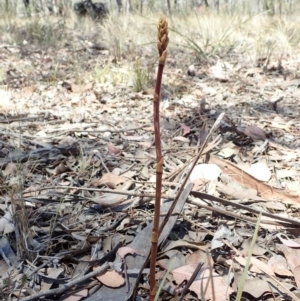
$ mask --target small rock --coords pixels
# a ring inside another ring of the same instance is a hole
[[[196,71],[194,65],[190,65],[188,69],[187,75],[188,74],[190,76],[194,77],[196,75]]]

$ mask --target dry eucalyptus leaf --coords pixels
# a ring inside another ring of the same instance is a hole
[[[300,244],[299,243],[295,241],[290,239],[286,239],[281,236],[284,236],[284,234],[279,233],[275,236],[277,236],[277,238],[279,238],[282,243],[287,246],[293,248],[300,248]]]
[[[296,248],[291,248],[285,245],[277,245],[277,246],[281,252],[282,251],[286,259],[291,270],[294,274],[295,276],[295,268],[297,272],[298,270],[299,272],[300,260],[300,249]],[[297,286],[300,285],[300,283],[297,282]],[[298,282],[299,278],[297,275],[297,280]]]
[[[288,270],[287,265],[288,267],[286,259],[281,255],[278,255],[274,254],[268,261],[268,265],[273,269],[274,273],[275,273],[281,276],[285,276],[292,277],[294,276],[292,272]]]
[[[252,239],[252,237],[250,237],[244,241],[242,245],[242,254],[244,255],[248,255],[249,250],[251,245]],[[256,255],[264,255],[268,250],[265,249],[261,247],[256,244],[254,245],[253,254]]]
[[[182,136],[184,136],[188,134],[189,132],[190,134],[190,129],[191,131],[190,127],[182,123],[181,125],[182,131]]]
[[[83,290],[79,290],[75,291],[65,294],[57,300],[60,301],[79,301],[83,298],[87,297],[88,295],[88,289],[81,289]]]
[[[175,137],[173,139],[174,141],[178,141],[188,143],[190,142],[189,138],[184,137],[180,136]]]
[[[117,288],[121,286],[125,283],[125,280],[122,275],[114,270],[109,270],[111,271],[107,271],[103,274],[96,277],[100,282],[106,286],[114,288]],[[94,267],[95,270],[98,267]]]
[[[271,291],[271,289],[269,283],[261,279],[247,279],[245,282],[243,290],[243,292],[245,292],[257,299],[259,298],[266,293],[272,292]]]
[[[267,273],[269,275],[275,276],[274,272],[273,271],[267,264],[260,260],[252,256],[251,259],[251,263],[249,269],[251,271],[260,274],[263,272],[263,273]],[[245,266],[247,258],[245,257],[237,256],[233,259],[238,262],[243,266]]]
[[[213,300],[213,297],[215,297],[215,300],[224,301],[228,300],[228,296],[233,292],[232,288],[225,283],[222,276],[219,275],[207,268],[202,268],[199,272],[194,281],[191,285],[189,289],[196,293],[199,299],[201,299],[201,289],[205,290],[206,287],[205,296],[205,300]],[[194,271],[197,265],[186,265],[171,271],[173,277],[177,284],[179,284],[186,280],[190,279],[190,278]],[[214,294],[213,291],[212,282],[211,278],[213,278],[214,286]]]
[[[47,281],[42,281],[41,286],[41,291],[47,291],[51,288],[53,284],[55,279],[56,279],[63,273],[64,269],[62,268],[46,268],[48,269],[43,269],[39,270],[38,275],[42,276],[42,280],[44,276],[46,280]]]
[[[250,137],[254,140],[266,140],[267,138],[265,132],[260,128],[254,125],[249,125],[244,131],[245,134]]]
[[[60,163],[55,169],[54,175],[59,175],[65,172],[70,171],[70,168],[64,164],[62,163]]]
[[[122,247],[118,249],[117,254],[122,258],[126,258],[124,257],[128,254],[141,254],[141,252],[137,250],[133,249],[130,247],[124,246],[126,247]]]
[[[222,174],[226,174],[233,178],[244,186],[246,187],[250,187],[256,190],[260,195],[262,199],[267,200],[274,200],[274,201],[278,200],[283,201],[289,204],[296,204],[300,203],[300,199],[299,199],[298,195],[294,195],[286,192],[286,191],[274,188],[259,181],[254,178],[243,171],[234,164],[228,161],[225,161],[218,157],[211,154],[210,158],[210,162],[216,164],[221,168]]]
[[[197,264],[201,262],[204,263],[203,268],[209,267],[208,266],[208,260],[212,261],[211,262],[211,265],[213,265],[213,262],[212,257],[205,252],[201,250],[197,250],[192,253],[193,254],[188,254],[186,257],[186,265],[192,265],[196,266]]]
[[[5,176],[12,175],[16,175],[18,171],[18,169],[15,163],[11,162],[7,164],[3,172],[4,177]]]
[[[127,179],[126,177],[117,175],[112,173],[107,173],[103,175],[101,179],[94,181],[93,182],[94,185],[98,186],[107,185],[112,188],[116,188],[116,186],[120,184],[125,182]]]
[[[265,164],[259,163],[254,163],[256,164],[252,164],[252,166],[248,169],[244,169],[245,173],[246,172],[258,180],[267,182],[268,181],[269,181],[271,177],[271,173],[269,169]]]
[[[298,290],[300,287],[300,265],[299,265],[295,267],[294,268],[293,270],[294,274],[295,280]]]
[[[220,174],[221,174],[221,170],[217,165],[213,164],[201,164],[196,166],[195,166],[190,176],[190,181],[202,180],[204,182],[212,181],[217,180]]]
[[[116,155],[121,153],[121,150],[117,148],[110,142],[107,144],[108,151],[111,155],[112,154]]]
[[[218,155],[226,159],[227,158],[229,158],[238,153],[238,149],[234,146],[232,147],[227,147],[220,150],[220,152],[218,152]]]
[[[181,240],[176,240],[178,241],[170,241],[164,246],[163,251],[165,252],[172,249],[180,247],[186,247],[192,249],[196,249],[205,250],[209,248],[210,246],[210,244],[206,242],[189,242]]]
[[[5,215],[1,218],[0,219],[0,233],[4,235],[7,234],[8,234],[14,231],[14,225],[12,219],[11,213],[9,211],[5,213]]]
[[[119,205],[121,203],[125,200],[125,197],[122,195],[117,194],[113,194],[107,193],[109,194],[104,194],[101,196],[99,196],[92,198],[92,201],[102,206],[107,207]]]

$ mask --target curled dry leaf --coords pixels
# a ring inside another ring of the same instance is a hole
[[[41,278],[45,280],[46,281],[42,281],[41,286],[41,291],[48,291],[51,287],[56,279],[63,273],[64,269],[59,267],[60,268],[55,268],[55,267],[53,268],[48,268],[44,270],[42,269],[37,273]]]
[[[130,225],[131,220],[128,216],[128,218],[123,219],[119,226],[115,229],[118,231],[119,231],[123,230],[125,226]]]

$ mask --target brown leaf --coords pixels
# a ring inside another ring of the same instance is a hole
[[[200,165],[196,165],[190,175],[190,181],[193,182],[197,180],[201,180],[205,183],[211,181],[217,180],[217,179],[221,173],[221,170],[217,165],[213,164],[198,164]]]
[[[179,137],[174,137],[173,140],[176,141],[187,142],[188,143],[191,141],[189,139],[181,136],[177,136]]]
[[[180,247],[186,247],[192,249],[196,249],[205,250],[210,247],[210,244],[205,242],[189,242],[182,240],[179,240],[175,241],[170,241],[164,246],[163,251],[165,252],[172,249]]]
[[[285,245],[292,248],[300,248],[300,244],[299,243],[295,241],[290,239],[285,239],[281,237],[285,234],[280,234],[280,233],[276,235],[284,245]]]
[[[211,265],[213,265],[213,262],[212,257],[207,255],[204,251],[200,250],[197,250],[191,254],[187,255],[186,258],[186,264],[188,265],[192,265],[196,266],[199,262],[203,262],[204,263],[203,268],[209,267],[208,266],[208,260],[211,261]]]
[[[246,265],[246,259],[244,257],[240,256],[236,256],[233,260],[233,262],[238,263],[243,267],[247,266]],[[254,265],[250,264],[249,269],[249,271],[254,272],[252,273],[262,274],[262,272],[259,268]],[[274,274],[273,271],[272,273]]]
[[[284,202],[292,204],[300,204],[300,199],[298,196],[290,194],[282,190],[274,188],[257,180],[244,172],[239,168],[231,162],[225,161],[218,157],[211,154],[209,162],[218,165],[221,169],[223,173],[228,175],[236,180],[246,187],[250,187],[257,190],[257,193],[265,200],[271,200]]]
[[[241,253],[244,255],[248,255],[248,252],[250,248],[252,240],[252,237],[250,237],[244,241],[242,245],[242,249]],[[264,255],[267,251],[267,249],[261,247],[256,244],[255,243],[252,254],[253,253],[255,255]]]
[[[114,154],[116,155],[120,153],[121,151],[121,150],[117,148],[110,142],[107,144],[108,151],[110,154]]]
[[[245,134],[254,140],[266,140],[267,138],[265,132],[260,128],[254,125],[248,125],[244,131]]]
[[[53,174],[57,175],[61,174],[65,172],[70,171],[69,167],[62,163],[60,163],[55,169],[55,173]]]
[[[16,164],[11,162],[7,164],[3,172],[4,177],[5,176],[10,175],[16,175],[18,170],[17,171],[17,166],[15,165]]]
[[[124,257],[128,254],[141,254],[141,252],[139,252],[139,251],[126,246],[124,247],[122,247],[118,249],[117,254],[122,258],[126,258]]]
[[[181,124],[182,132],[182,136],[184,136],[188,134],[189,132],[190,134],[190,127],[184,124]]]
[[[297,287],[299,290],[300,286],[300,265],[296,266],[293,270],[296,284],[297,284]]]
[[[221,301],[226,301],[229,294],[233,292],[232,288],[223,280],[223,277],[214,272],[213,270],[211,274],[209,268],[202,268],[199,272],[195,280],[191,285],[189,289],[196,293],[199,299],[201,299],[202,292],[205,296],[205,300],[214,300],[213,298],[215,297],[215,300]],[[193,273],[195,269],[196,265],[187,265],[176,269],[172,271],[173,276],[175,281],[179,284],[189,279]],[[214,283],[214,293],[212,286],[212,280]]]
[[[123,195],[116,194],[112,194],[108,193],[110,194],[104,194],[101,196],[99,196],[92,198],[92,201],[102,206],[107,207],[113,207],[118,205],[123,202],[125,198]]]
[[[68,294],[62,296],[59,300],[60,301],[78,301],[88,296],[88,289],[82,289],[82,290],[69,293],[66,293]]]
[[[116,288],[122,286],[125,282],[125,281],[122,275],[121,275],[117,272],[114,270],[109,270],[111,271],[106,271],[104,274],[97,276],[97,278],[100,282],[106,286]],[[98,267],[94,267],[94,271],[96,268]]]
[[[269,169],[265,164],[259,162],[257,163],[252,164],[250,168],[243,170],[246,172],[256,179],[262,181],[269,181],[271,177],[271,173]]]
[[[268,264],[272,269],[275,273],[281,276],[286,276],[293,277],[293,274],[288,270],[287,265],[288,267],[286,259],[281,255],[277,255],[275,254],[268,260]]]
[[[266,293],[271,292],[270,285],[269,283],[261,279],[247,279],[245,282],[243,290],[243,292],[245,292],[257,299],[261,297],[262,295]]]
[[[14,225],[12,221],[12,217],[10,211],[7,211],[4,216],[0,218],[0,232],[1,236],[3,233],[4,235],[10,233],[14,231]]]
[[[101,179],[93,181],[93,184],[97,186],[107,185],[111,188],[117,188],[115,187],[121,183],[123,183],[128,179],[125,177],[121,176],[111,173],[107,173],[103,175]]]
[[[294,271],[294,269],[300,265],[300,249],[291,248],[285,245],[277,245],[281,252],[282,251],[286,259],[291,270]]]

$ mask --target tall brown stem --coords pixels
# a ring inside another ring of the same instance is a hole
[[[163,160],[161,148],[160,125],[160,98],[161,86],[163,71],[167,55],[166,49],[168,45],[168,24],[166,18],[160,18],[158,28],[158,39],[157,44],[159,55],[159,63],[158,67],[156,85],[153,99],[154,121],[155,144],[156,150],[156,160],[157,164],[156,169],[156,184],[155,203],[155,207],[153,227],[151,240],[152,244],[151,252],[150,267],[150,301],[154,301],[156,293],[155,268],[156,262],[159,232],[160,205],[162,182],[163,164]]]

